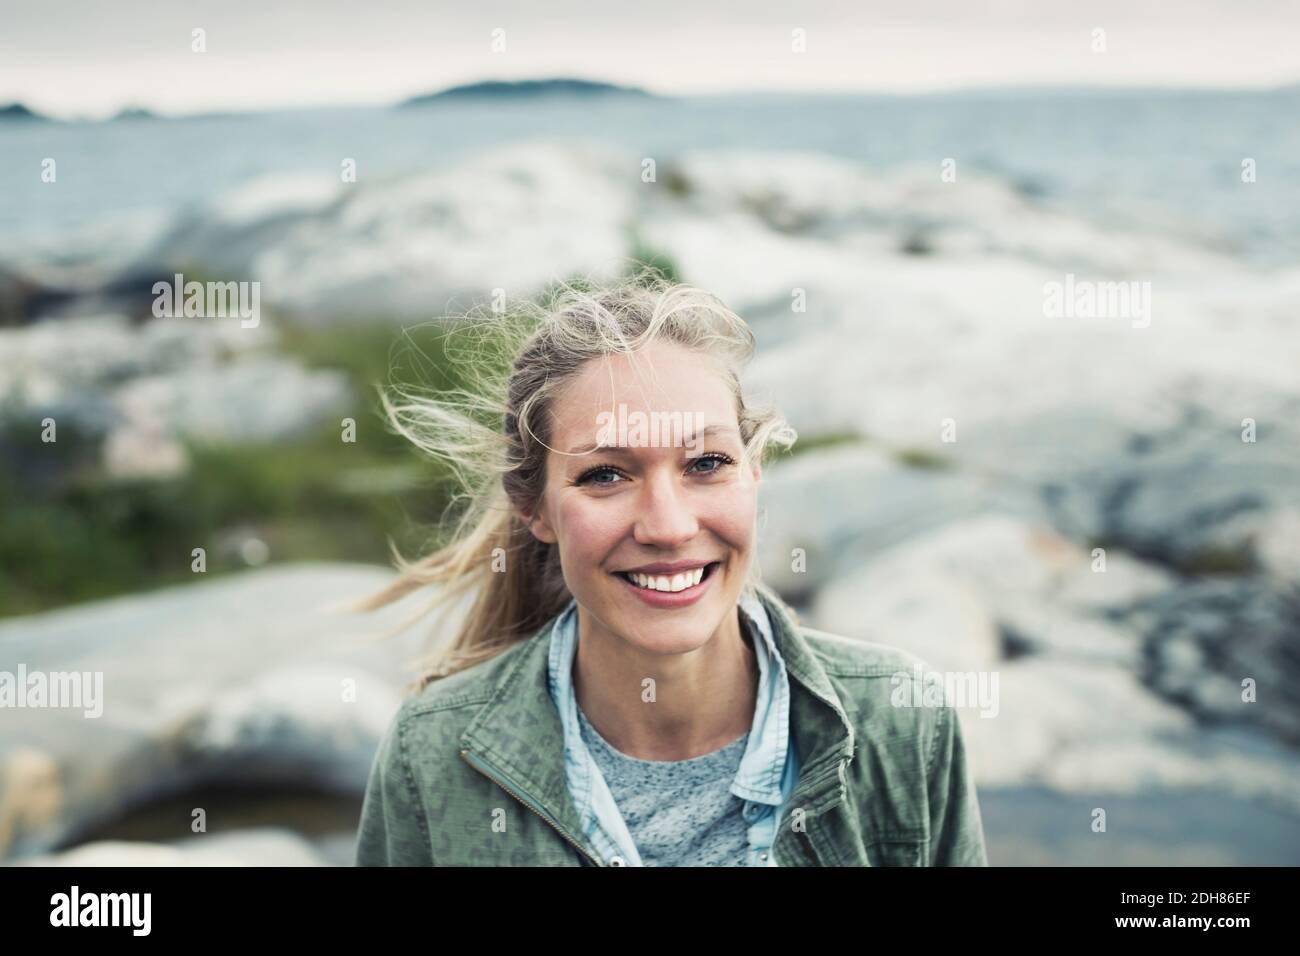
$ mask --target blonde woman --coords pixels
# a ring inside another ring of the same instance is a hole
[[[440,603],[465,599],[459,631],[397,713],[374,761],[358,833],[358,865],[739,866],[987,865],[979,809],[955,712],[949,706],[891,707],[897,676],[913,674],[918,662],[902,651],[809,629],[759,579],[755,558],[761,465],[770,451],[792,445],[795,433],[773,410],[752,408],[742,394],[739,374],[755,349],[751,329],[708,292],[645,275],[595,290],[567,286],[545,303],[487,323],[509,350],[500,372],[466,393],[384,400],[391,422],[422,449],[454,466],[469,500],[450,543],[419,561],[398,560],[400,575],[390,587],[359,605],[372,609],[429,585]]]

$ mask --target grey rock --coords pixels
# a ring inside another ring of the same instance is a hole
[[[593,145],[573,146],[550,143],[501,145],[460,164],[384,179],[342,183],[336,178],[269,177],[252,183],[179,220],[142,259],[168,272],[196,261],[224,279],[262,282],[264,302],[317,322],[342,317],[428,318],[446,309],[453,300],[484,296],[499,287],[515,298],[534,294],[551,279],[581,273],[612,277],[626,251],[626,230],[639,184],[637,158]]]
[[[197,836],[167,843],[113,840],[92,841],[61,852],[37,856],[18,861],[17,865],[89,867],[106,866],[237,866],[271,866],[284,867],[323,866],[331,864],[310,842],[288,831],[270,827]]]
[[[851,443],[809,451],[765,468],[761,493],[759,561],[764,581],[796,603],[806,601],[832,578],[859,567],[894,545],[953,521],[1003,506],[1032,513],[1035,508],[1007,499],[996,483],[939,468],[909,467],[899,462],[897,454],[869,444]],[[803,550],[803,570],[796,570],[794,549]]]
[[[1210,723],[1239,723],[1266,728],[1298,747],[1300,742],[1300,590],[1264,577],[1244,578],[1216,577],[1188,582],[1176,589],[1147,598],[1117,617],[1143,636],[1143,677],[1153,689]],[[1257,700],[1252,703],[1243,700],[1243,681],[1254,680]]]
[[[130,810],[182,792],[214,785],[292,785],[359,796],[381,735],[435,636],[425,623],[384,641],[375,639],[415,612],[416,594],[373,615],[343,615],[332,610],[341,601],[370,594],[392,578],[390,571],[366,565],[307,565],[272,566],[215,580],[5,621],[0,626],[0,669],[102,674],[102,716],[87,717],[84,708],[23,708],[7,711],[0,738],[0,855],[25,856],[63,845]],[[460,611],[451,609],[438,623],[453,627]]]

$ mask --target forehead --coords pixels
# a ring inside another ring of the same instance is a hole
[[[599,426],[598,416],[624,407],[627,412],[692,413],[707,424],[736,425],[735,400],[717,365],[708,357],[672,343],[655,342],[631,354],[623,353],[592,360],[558,394],[551,408],[555,431],[551,445],[564,449],[573,444],[591,444]]]

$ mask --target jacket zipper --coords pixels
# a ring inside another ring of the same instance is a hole
[[[597,866],[604,866],[603,862],[572,838],[565,829],[540,808],[521,794],[519,788],[512,786],[489,771],[485,765],[466,749],[460,749],[460,754],[470,765],[487,777],[552,827],[571,845]]]

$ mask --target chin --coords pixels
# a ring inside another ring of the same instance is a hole
[[[655,622],[651,619],[634,619],[624,618],[626,625],[618,630],[625,640],[648,653],[670,655],[687,653],[698,649],[708,643],[716,632],[720,619],[704,619],[667,625]]]

